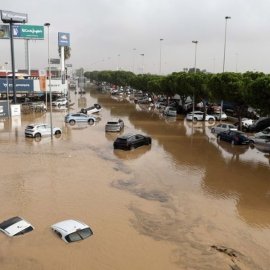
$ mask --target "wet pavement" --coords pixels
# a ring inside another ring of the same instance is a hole
[[[1,167],[0,190],[0,221],[19,215],[31,222],[36,229],[32,232],[22,236],[10,238],[0,233],[0,269],[157,269],[270,269],[269,257],[270,253],[270,155],[246,146],[233,146],[225,142],[217,142],[216,138],[210,131],[209,123],[190,123],[179,118],[165,118],[146,106],[139,106],[123,99],[112,99],[109,95],[91,91],[82,96],[71,93],[71,101],[75,103],[69,110],[75,112],[84,107],[99,103],[103,108],[99,115],[99,121],[93,126],[82,124],[73,126],[65,125],[63,119],[69,109],[53,109],[53,124],[62,128],[64,134],[59,138],[43,138],[39,141],[24,137],[24,129],[27,124],[34,122],[49,122],[49,114],[32,114],[0,122],[0,157]],[[112,118],[122,118],[126,124],[122,134],[133,132],[145,134],[152,137],[152,145],[139,148],[132,151],[113,150],[113,141],[119,134],[104,133],[104,128],[107,121]],[[81,242],[67,244],[60,240],[50,229],[50,225],[65,219],[77,219],[85,222],[92,228],[94,235]]]

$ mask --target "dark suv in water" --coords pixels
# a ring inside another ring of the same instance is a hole
[[[145,145],[150,145],[152,141],[150,137],[139,134],[128,134],[119,137],[115,140],[113,145],[114,149],[132,150],[132,149]]]
[[[253,123],[253,124],[249,126],[247,131],[252,132],[258,132],[263,130],[269,126],[270,126],[270,117],[262,117],[260,118]]]

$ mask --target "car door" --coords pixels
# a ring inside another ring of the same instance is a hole
[[[51,131],[51,129],[49,125],[42,125],[43,133],[43,135],[50,135]]]
[[[137,147],[141,146],[145,144],[144,140],[144,136],[140,135],[136,135],[136,143]]]

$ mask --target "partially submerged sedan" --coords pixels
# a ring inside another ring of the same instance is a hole
[[[223,124],[219,124],[214,127],[211,128],[211,132],[214,133],[219,134],[219,133],[224,131],[231,130],[237,131],[237,130],[236,126],[235,126],[231,124],[221,123]]]
[[[7,236],[11,237],[25,234],[26,233],[31,232],[34,228],[29,222],[20,217],[16,216],[4,221],[1,223],[0,224],[0,231],[4,232]]]
[[[108,121],[105,126],[105,131],[108,132],[120,132],[124,127],[124,123],[122,119],[113,119],[109,121]]]
[[[250,139],[242,132],[240,131],[228,130],[226,131],[221,132],[217,135],[217,139],[229,142],[234,145],[246,145],[250,143]]]
[[[146,136],[139,134],[126,134],[128,135],[121,136],[119,137],[115,140],[113,145],[114,149],[131,150],[144,145],[150,145],[152,141],[151,137]]]
[[[79,241],[87,238],[94,234],[93,233],[93,232],[89,226],[82,222],[77,220],[66,220],[59,222],[51,226],[52,230],[63,240],[67,243]]]

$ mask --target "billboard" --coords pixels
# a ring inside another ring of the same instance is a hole
[[[58,32],[58,46],[65,46],[69,47],[70,45],[70,33],[68,33]]]
[[[54,58],[50,58],[50,64],[58,64],[59,66],[60,63],[60,59]]]
[[[23,13],[19,13],[10,11],[6,11],[2,10],[1,13],[1,18],[4,23],[27,23],[28,21],[28,15]]]
[[[10,35],[9,29],[9,25],[5,25],[4,24],[0,25],[0,39],[9,39]]]
[[[28,25],[13,25],[13,36],[14,38],[25,39],[39,39],[43,40],[44,38],[44,26]],[[2,37],[2,39],[6,38],[9,39],[10,35],[9,25],[0,25],[0,40]]]
[[[27,79],[16,79],[15,82],[15,91],[22,92],[32,92],[34,91],[34,87],[33,80]],[[7,91],[7,80],[5,79],[0,79],[0,93],[2,92],[6,93]],[[9,79],[8,86],[8,92],[11,93],[13,88],[13,84],[11,79]]]
[[[13,28],[13,32],[14,38],[31,39],[44,39],[44,26],[30,25],[14,25]]]

